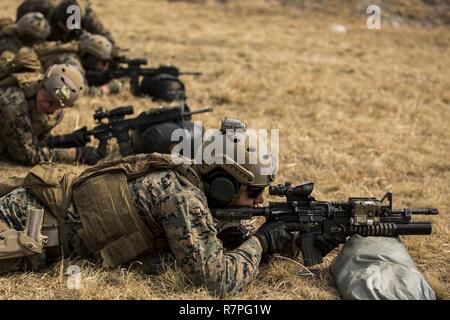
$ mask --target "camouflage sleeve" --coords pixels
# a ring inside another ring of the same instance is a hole
[[[28,104],[22,91],[14,88],[9,88],[0,95],[0,138],[11,157],[19,163],[25,165],[34,165],[42,161],[59,160],[65,160],[71,157],[67,150],[51,149],[44,147],[39,147],[36,139],[33,135],[31,119],[27,112]]]
[[[179,265],[190,280],[196,285],[205,285],[209,291],[222,297],[227,294],[235,293],[247,285],[255,277],[261,259],[262,249],[258,240],[253,236],[239,247],[225,253],[221,241],[217,238],[217,234],[210,211],[200,198],[192,192],[183,192],[172,196],[161,203],[161,221],[169,242],[170,247]]]
[[[114,45],[115,43],[111,33],[107,30],[98,18],[94,11],[93,10],[90,4],[89,3],[87,4],[86,13],[82,20],[82,25],[84,29],[93,34],[99,34],[104,36],[109,39]]]

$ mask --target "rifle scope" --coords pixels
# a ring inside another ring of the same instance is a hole
[[[106,118],[111,120],[119,118],[123,118],[124,116],[133,114],[134,112],[133,106],[122,106],[124,107],[120,107],[110,110],[106,110],[102,108],[97,109],[92,117],[98,122]]]

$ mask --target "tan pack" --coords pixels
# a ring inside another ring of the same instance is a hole
[[[83,242],[91,253],[99,253],[103,260],[105,266],[117,266],[131,260],[144,253],[153,252],[160,249],[159,242],[152,233],[145,225],[138,213],[132,201],[127,181],[135,179],[157,170],[171,169],[179,173],[179,177],[201,188],[201,180],[192,165],[188,163],[179,165],[173,163],[170,155],[152,154],[132,156],[121,159],[101,162],[97,165],[87,170],[75,180],[73,188],[73,198],[77,211],[81,218],[83,228],[80,234]]]
[[[67,236],[70,230],[65,220],[66,212],[70,205],[72,194],[72,186],[73,182],[79,173],[76,169],[65,169],[54,163],[48,162],[44,162],[31,169],[24,179],[23,183],[23,187],[42,204],[49,210],[51,214],[46,214],[44,218],[44,233],[48,235],[50,240],[49,246],[59,242],[62,247],[64,252],[69,252],[69,249]],[[59,232],[55,233],[58,228]],[[55,239],[57,235],[58,239]]]
[[[12,57],[4,61],[0,64],[0,79],[10,76],[12,74],[20,72],[42,72],[42,66],[36,53],[32,50],[28,48],[22,48],[19,53],[12,58]]]
[[[14,35],[16,34],[17,26],[17,24],[10,18],[0,18],[0,38]]]
[[[64,43],[57,41],[51,41],[45,42],[41,44],[37,44],[33,47],[36,53],[40,60],[45,60],[51,56],[56,54],[69,53],[78,53],[79,49],[79,41],[74,40],[69,42]]]
[[[39,88],[41,87],[45,76],[42,73],[42,66],[35,52],[31,50],[26,49],[20,51],[18,54],[3,60],[0,63],[0,88],[16,86],[20,87],[24,91],[27,98],[34,96]]]

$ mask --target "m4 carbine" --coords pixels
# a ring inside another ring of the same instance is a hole
[[[431,222],[411,222],[412,215],[418,214],[427,215],[438,215],[438,210],[434,208],[410,208],[396,209],[392,208],[392,195],[389,191],[381,200],[371,197],[351,198],[346,202],[317,201],[311,196],[314,186],[313,182],[309,182],[294,186],[290,184],[271,186],[268,194],[281,196],[286,198],[286,202],[270,202],[267,207],[234,207],[212,210],[213,215],[218,219],[237,221],[263,215],[269,221],[274,221],[280,223],[298,223],[299,236],[295,244],[300,248],[305,266],[311,266],[323,262],[322,258],[335,247],[330,245],[327,239],[333,239],[338,243],[345,243],[348,236],[357,234],[363,236],[384,236],[391,237],[401,235],[426,235],[431,234],[432,228]],[[387,199],[389,204],[382,204]]]
[[[130,83],[131,93],[136,96],[140,96],[141,92],[139,82],[141,76],[153,77],[162,74],[167,74],[178,78],[181,75],[187,75],[198,76],[203,74],[199,72],[181,72],[177,67],[170,65],[162,65],[157,68],[147,68],[142,66],[147,64],[147,58],[130,59],[122,56],[123,57],[116,57],[108,71],[87,71],[86,76],[89,86],[101,86],[113,79],[130,78]],[[126,65],[126,67],[120,66],[122,65]]]
[[[106,155],[108,141],[112,138],[116,137],[122,157],[134,154],[130,138],[129,131],[138,128],[146,128],[154,125],[171,121],[186,121],[191,120],[192,115],[213,111],[212,108],[207,108],[190,112],[189,105],[185,104],[180,106],[160,108],[141,113],[137,118],[125,119],[125,115],[131,115],[134,111],[132,106],[125,106],[116,108],[109,111],[100,108],[96,110],[93,118],[98,123],[93,129],[89,130],[84,127],[69,134],[63,135],[51,136],[45,141],[45,145],[51,148],[63,148],[82,147],[91,141],[91,137],[98,139],[99,143],[98,151],[102,154]]]

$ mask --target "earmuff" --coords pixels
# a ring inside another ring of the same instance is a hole
[[[224,171],[219,170],[211,173],[206,176],[206,181],[205,188],[210,199],[215,205],[224,206],[228,205],[232,202],[239,192],[239,185],[233,177]]]

